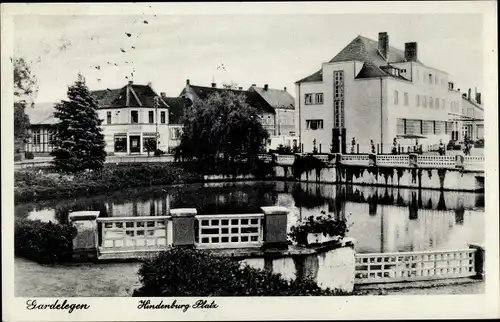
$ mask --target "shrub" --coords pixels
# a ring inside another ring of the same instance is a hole
[[[160,149],[156,149],[154,152],[154,156],[160,156],[165,154],[165,153],[164,151]]]
[[[307,235],[310,233],[327,235],[344,237],[348,230],[347,224],[346,220],[338,220],[334,219],[331,215],[322,215],[317,217],[309,216],[304,222],[297,224],[299,225],[292,226],[291,231],[289,234],[290,238],[298,244],[303,246],[307,245]]]
[[[289,281],[274,273],[243,266],[236,260],[225,257],[216,257],[205,251],[174,248],[164,252],[153,258],[145,261],[139,270],[139,274],[142,287],[134,292],[134,296],[244,296],[276,296],[299,295],[338,295],[342,293],[329,289],[322,289],[313,281],[309,279],[299,279],[295,281]]]
[[[71,259],[72,255],[72,242],[75,231],[72,226],[55,224],[51,222],[43,222],[39,220],[15,219],[15,255],[19,256],[42,263],[50,263],[67,261]]]

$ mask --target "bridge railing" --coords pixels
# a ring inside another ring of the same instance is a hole
[[[409,156],[407,155],[376,155],[376,165],[381,166],[409,166]]]
[[[284,165],[293,165],[293,164],[295,160],[295,156],[293,155],[276,155],[276,160],[277,164]]]
[[[229,214],[225,215],[202,215],[196,216],[195,231],[196,235],[195,240],[197,248],[242,248],[261,247],[263,243],[263,226],[264,214]]]
[[[483,156],[466,156],[464,157],[464,161],[463,163],[464,169],[475,170],[484,170],[484,161],[485,161]]]
[[[444,168],[453,168],[457,165],[456,157],[452,156],[433,156],[417,155],[417,166],[420,167]]]
[[[475,255],[478,249],[464,249],[462,250],[409,252],[389,253],[355,254],[355,284],[361,284],[427,280],[466,277],[476,276]]]
[[[366,155],[342,155],[341,158],[341,163],[347,165],[364,165],[368,166],[370,163],[369,155],[365,154]]]

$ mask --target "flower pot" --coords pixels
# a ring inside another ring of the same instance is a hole
[[[309,245],[316,244],[321,244],[333,241],[335,241],[339,240],[339,237],[338,236],[334,236],[328,235],[330,234],[325,235],[322,233],[308,233],[307,238],[307,242]]]

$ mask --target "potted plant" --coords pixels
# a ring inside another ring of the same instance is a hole
[[[328,242],[336,242],[342,239],[348,231],[346,220],[336,220],[330,215],[325,215],[323,210],[321,216],[310,216],[304,221],[292,227],[289,235],[291,239],[299,245],[304,246],[327,243]]]

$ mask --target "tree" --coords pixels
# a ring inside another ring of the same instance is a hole
[[[29,122],[29,118],[25,111],[26,107],[33,107],[34,103],[34,99],[36,96],[38,89],[36,76],[33,74],[29,65],[23,58],[12,58],[13,68],[14,102],[14,136],[16,153],[22,153],[24,149],[24,143],[28,136]]]
[[[56,111],[53,115],[60,120],[55,126],[55,132],[54,149],[51,154],[55,157],[53,162],[57,169],[63,172],[74,173],[88,169],[93,170],[98,170],[102,168],[106,155],[104,148],[105,144],[103,135],[100,126],[102,122],[99,118],[97,113],[98,105],[97,101],[92,97],[88,88],[82,75],[78,75],[78,80],[73,85],[68,88],[68,101],[63,101],[56,106]]]
[[[260,117],[257,110],[246,103],[243,95],[236,95],[233,91],[228,90],[221,93],[215,93],[203,101],[197,100],[187,109],[183,121],[183,130],[178,150],[182,159],[195,159],[202,162],[215,163],[219,162],[222,157],[226,162],[240,159],[257,160],[257,154],[262,150],[268,137],[268,133],[261,124]]]

